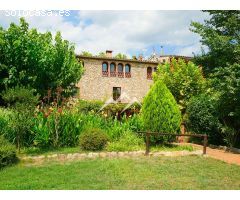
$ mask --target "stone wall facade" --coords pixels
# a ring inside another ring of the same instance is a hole
[[[140,101],[141,101],[148,91],[153,82],[152,79],[147,78],[147,68],[151,67],[153,72],[159,64],[157,62],[153,62],[129,60],[107,58],[87,57],[79,56],[78,58],[83,62],[85,71],[80,81],[77,85],[79,88],[79,98],[86,100],[100,100],[104,101],[108,100],[113,97],[113,87],[121,87],[121,94],[125,98],[120,102],[131,102],[135,98]],[[103,62],[108,63],[108,67],[111,63],[115,63],[116,67],[116,77],[110,77],[110,66],[108,72],[108,76],[103,76],[102,70],[102,66]],[[124,67],[127,63],[131,68],[131,77],[118,77],[117,67],[120,62]]]

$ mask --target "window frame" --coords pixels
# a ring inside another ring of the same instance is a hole
[[[152,75],[153,71],[152,67],[148,66],[147,69],[147,79],[152,80]],[[150,70],[152,71],[149,71]]]
[[[108,62],[102,62],[102,76],[104,77],[108,77],[109,71],[109,67]],[[106,72],[104,69],[104,64],[106,64]]]
[[[122,91],[121,87],[113,87],[112,93],[112,97],[114,101],[121,101],[119,99],[121,96],[121,91]],[[115,97],[114,94],[116,88],[116,91],[119,91],[120,90],[119,94]]]

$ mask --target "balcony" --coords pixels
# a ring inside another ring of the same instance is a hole
[[[124,72],[118,72],[118,77],[120,78],[124,78]]]
[[[152,80],[152,73],[147,73],[147,78],[148,80]]]
[[[131,72],[125,72],[125,78],[131,78]]]
[[[108,73],[109,75],[108,71],[102,71],[102,76],[104,77],[108,77]]]
[[[110,77],[116,77],[116,72],[110,72]]]

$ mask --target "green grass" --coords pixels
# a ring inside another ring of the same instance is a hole
[[[20,155],[20,156],[25,155],[33,156],[38,155],[45,155],[61,153],[61,154],[74,153],[80,153],[84,152],[79,148],[81,147],[72,147],[60,148],[52,149],[54,148],[50,149],[43,149],[35,147],[29,147],[31,148],[26,148],[21,150]]]
[[[39,166],[33,166],[27,167],[20,164],[19,165],[3,169],[0,173],[0,189],[87,189],[240,189],[240,166],[232,165],[213,159],[199,156],[188,156],[184,157],[170,157],[150,158],[146,157],[130,159],[130,158],[83,160],[85,161],[62,163],[52,163]]]
[[[150,149],[151,152],[162,151],[182,151],[184,150],[189,151],[193,151],[196,149],[193,146],[189,145],[181,145],[169,144],[167,145],[166,143],[165,145],[161,145],[151,146]]]

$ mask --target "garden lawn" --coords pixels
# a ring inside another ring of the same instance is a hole
[[[213,159],[199,156],[188,156],[184,157],[165,157],[155,158],[151,157],[102,159],[86,160],[76,162],[60,163],[52,163],[39,166],[34,166],[26,167],[21,164],[12,167],[6,168],[0,171],[0,189],[240,189],[240,166],[232,165]]]

